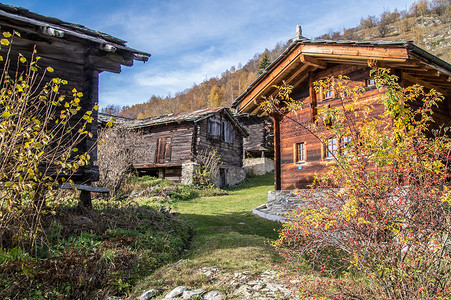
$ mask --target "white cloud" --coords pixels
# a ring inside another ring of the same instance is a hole
[[[415,0],[350,0],[346,1],[326,0],[275,0],[271,1],[243,0],[216,1],[206,0],[95,0],[79,0],[75,5],[72,1],[44,0],[35,3],[29,0],[5,0],[14,5],[22,5],[35,12],[56,17],[71,22],[79,23],[93,29],[105,32],[128,41],[128,46],[151,53],[152,57],[148,63],[144,64],[138,62],[131,68],[124,67],[121,74],[101,74],[100,104],[104,106],[108,104],[128,105],[146,101],[154,94],[164,96],[184,90],[211,77],[218,76],[233,65],[244,64],[258,52],[262,52],[266,48],[271,49],[279,41],[286,41],[295,35],[296,24],[302,24],[305,37],[314,37],[326,33],[330,29],[340,30],[344,27],[357,26],[361,18],[370,15],[379,15],[384,9],[405,9]]]

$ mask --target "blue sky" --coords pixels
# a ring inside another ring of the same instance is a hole
[[[164,1],[148,0],[80,0],[76,1],[32,0],[15,0],[1,3],[24,7],[37,13],[58,18],[68,22],[81,24],[89,28],[107,33],[127,41],[128,46],[152,54],[148,63],[136,62],[133,67],[123,67],[120,75],[105,72],[100,75],[100,88],[99,103],[101,107],[111,104],[123,106],[146,102],[152,95],[165,96],[169,94],[173,95],[209,78],[217,76],[232,66],[243,65],[257,53],[263,52],[265,48],[271,49],[280,41],[286,41],[295,36],[296,24],[301,24],[304,36],[311,38],[327,33],[331,29],[338,30],[358,25],[362,16],[379,15],[385,10],[408,9],[414,0],[351,0],[343,1],[321,0],[278,0],[274,1],[238,0],[217,1],[197,0],[168,0]]]

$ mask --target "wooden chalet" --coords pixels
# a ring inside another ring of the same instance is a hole
[[[237,184],[246,177],[242,168],[243,138],[248,136],[246,129],[241,125],[228,108],[219,107],[204,109],[188,113],[179,113],[134,120],[117,117],[117,122],[123,125],[143,132],[145,142],[142,146],[147,148],[149,156],[137,158],[133,163],[133,167],[142,174],[146,174],[174,181],[188,184],[192,183],[192,178],[196,165],[196,160],[199,153],[215,149],[222,163],[217,180],[216,185],[220,187]],[[100,113],[100,122],[107,122],[110,116]]]
[[[83,110],[79,112],[80,117],[85,111],[92,110],[98,100],[98,90],[99,74],[104,71],[119,73],[122,65],[127,66],[132,66],[134,61],[147,61],[150,54],[127,47],[125,41],[101,32],[95,31],[80,25],[68,23],[58,19],[37,14],[23,8],[0,4],[0,24],[2,32],[19,32],[21,37],[15,37],[10,55],[11,59],[11,65],[10,70],[16,71],[15,63],[19,53],[30,60],[35,48],[40,58],[39,65],[45,67],[51,67],[55,70],[45,78],[47,81],[54,77],[60,78],[70,82],[60,90],[61,94],[70,95],[73,88],[83,93],[80,104]],[[97,157],[95,147],[97,143],[97,122],[92,122],[86,129],[92,133],[92,137],[85,140],[76,147],[81,151],[91,151],[91,164],[80,169],[72,178],[77,182],[90,182],[98,180],[98,168],[93,164]],[[6,58],[5,52],[8,48],[3,46],[1,51],[4,58]],[[97,120],[97,111],[91,115]],[[73,119],[75,125],[78,120]]]
[[[398,76],[401,85],[420,84],[427,88],[433,88],[444,94],[446,99],[435,112],[434,117],[437,123],[450,125],[451,117],[451,65],[410,42],[403,43],[393,42],[372,42],[309,40],[302,36],[298,26],[298,33],[286,50],[231,104],[240,113],[265,115],[259,106],[264,97],[275,96],[277,91],[274,85],[282,85],[283,81],[293,86],[292,98],[310,104],[309,107],[287,115],[273,115],[274,127],[275,171],[275,191],[302,188],[311,183],[315,172],[319,174],[327,169],[327,162],[330,158],[320,142],[287,117],[295,117],[304,123],[313,122],[316,118],[318,108],[324,106],[335,107],[339,102],[332,93],[324,96],[315,92],[313,85],[315,81],[333,76],[344,75],[349,77],[352,85],[365,85],[362,101],[370,101],[384,92],[376,89],[369,75],[368,60],[375,61],[378,66],[389,68]],[[338,149],[343,142],[332,139],[330,147]],[[323,127],[324,132],[328,128]]]

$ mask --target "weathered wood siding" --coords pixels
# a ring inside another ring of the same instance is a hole
[[[209,148],[213,148],[217,150],[217,153],[221,159],[222,164],[223,163],[222,167],[233,166],[242,167],[243,147],[243,137],[241,133],[233,126],[235,131],[233,143],[228,143],[223,140],[219,139],[213,139],[208,136],[208,119],[203,119],[197,123],[197,130],[196,153],[204,150]],[[231,121],[224,115],[216,115],[217,118],[222,121]]]
[[[148,156],[144,157],[138,157],[133,163],[134,167],[138,169],[143,168],[149,168],[171,166],[180,166],[185,162],[192,160],[192,138],[194,130],[194,124],[191,122],[184,122],[180,124],[175,123],[166,125],[161,125],[144,128],[143,131],[145,143],[141,146],[147,149]],[[170,139],[170,159],[168,160],[158,162],[157,158],[158,152],[158,139]]]
[[[303,188],[312,183],[315,174],[320,174],[326,171],[329,165],[333,163],[333,160],[325,158],[325,149],[321,142],[311,134],[290,119],[291,118],[298,120],[305,125],[311,124],[312,120],[312,115],[316,113],[315,106],[310,106],[295,113],[291,113],[283,117],[280,123],[281,140],[280,144],[281,174],[281,189],[286,190],[298,188]],[[369,76],[369,69],[355,66],[339,66],[312,74],[312,82],[330,76],[347,75],[351,80],[350,85],[361,85]],[[293,92],[294,99],[302,101],[309,104],[311,101],[308,91],[308,86],[304,86]],[[360,101],[373,103],[375,98],[382,92],[374,88],[367,88],[366,91]],[[305,163],[297,163],[295,157],[296,146],[299,143],[305,143]],[[326,105],[333,107],[340,105],[340,100],[334,98],[321,100],[318,96],[317,103],[317,108]],[[375,105],[374,116],[383,112],[383,105]],[[328,129],[320,123],[317,131],[327,135]]]
[[[270,157],[273,153],[273,136],[272,121],[269,117],[246,116],[240,116],[239,120],[243,126],[249,132],[249,136],[244,138],[243,143],[244,150],[250,155],[256,155],[260,156],[262,151],[268,152]]]
[[[68,84],[61,87],[60,94],[65,95],[68,99],[72,99],[72,88],[83,93],[80,104],[82,108],[77,114],[81,117],[87,110],[93,110],[94,105],[98,102],[98,72],[92,63],[90,53],[91,53],[90,46],[85,44],[73,41],[63,40],[51,37],[37,37],[33,31],[14,29],[21,31],[21,37],[15,37],[9,57],[9,60],[11,64],[9,69],[11,74],[16,71],[19,53],[22,54],[30,63],[34,48],[37,52],[35,55],[42,57],[38,63],[42,70],[49,66],[54,69],[54,73],[47,73],[43,81],[42,85],[56,77],[67,80]],[[91,164],[80,168],[73,178],[76,182],[87,181],[98,181],[98,167],[92,164],[97,158],[96,148],[97,136],[97,122],[95,121],[87,125],[87,131],[92,132],[92,137],[84,139],[77,147],[81,153],[82,152],[91,150]],[[0,18],[0,23],[2,26],[2,32],[7,31],[13,32],[14,28],[12,24],[5,25],[6,21]],[[72,129],[76,132],[79,119],[76,117],[71,120]],[[8,47],[2,45],[1,54],[6,62],[7,56],[5,52]],[[20,72],[24,71],[25,64],[20,64],[19,69]],[[93,112],[92,117],[97,121],[97,112]]]

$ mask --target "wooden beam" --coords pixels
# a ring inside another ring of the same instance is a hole
[[[338,54],[330,53],[332,54],[324,53],[308,53],[308,55],[329,59],[333,58],[334,59],[350,59],[364,61],[373,60],[380,61],[401,62],[405,62],[406,60],[407,59],[395,57],[372,56],[366,55],[362,55],[342,54]]]
[[[292,85],[292,81],[299,76],[302,72],[306,71],[309,67],[309,65],[308,64],[304,64],[293,74],[287,79],[284,81],[288,84]]]
[[[300,60],[305,64],[321,69],[326,69],[327,67],[327,63],[321,60],[311,56],[305,55],[304,54],[300,56]]]
[[[314,85],[313,76],[310,76],[309,81],[309,94],[311,102],[311,122],[314,123],[316,122],[317,118],[317,94],[314,88]]]
[[[281,190],[281,161],[280,132],[280,119],[281,117],[279,115],[275,114],[274,116],[273,114],[274,138],[274,145],[275,171],[275,175],[274,173],[275,179],[275,190]]]
[[[380,46],[364,46],[344,45],[340,46],[336,45],[324,45],[304,44],[302,47],[302,51],[304,55],[311,55],[317,57],[358,57],[361,59],[392,60],[395,61],[406,61],[409,57],[407,49],[403,47],[387,47],[382,45]]]
[[[258,84],[256,84],[243,100],[239,108],[239,112],[248,112],[254,109],[253,107],[249,107],[253,104],[253,99],[258,99],[261,95],[277,81],[281,78],[285,71],[301,63],[299,56],[301,55],[301,51],[296,46],[284,59],[280,61],[278,65],[276,66],[268,73],[265,76]]]
[[[305,74],[300,78],[296,81],[291,84],[295,89],[298,86],[308,78],[309,74],[307,73]]]
[[[446,90],[441,87],[426,81],[420,78],[406,72],[403,72],[403,78],[412,82],[417,83],[427,88],[431,88],[435,89],[439,91],[443,91]]]
[[[257,113],[260,109],[260,105],[259,102],[257,106],[256,104],[256,107],[248,114],[252,115]]]

